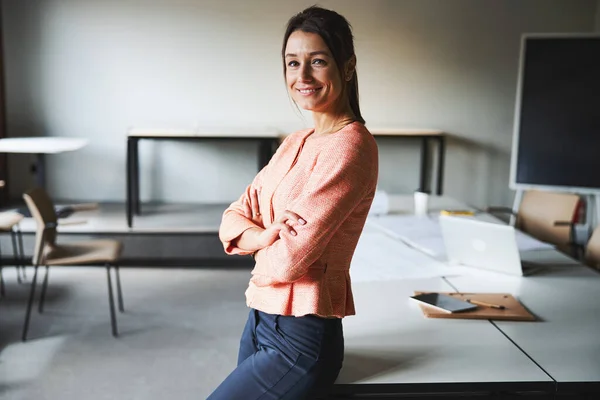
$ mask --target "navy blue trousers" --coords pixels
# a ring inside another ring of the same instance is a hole
[[[207,399],[212,400],[286,400],[315,399],[326,394],[334,383],[342,366],[344,349],[344,343],[341,319],[326,319],[313,316],[294,317],[267,314],[256,310],[251,310],[241,338],[237,367]]]

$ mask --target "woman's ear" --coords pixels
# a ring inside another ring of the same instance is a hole
[[[353,77],[355,72],[356,66],[356,56],[353,54],[345,64],[344,78],[347,82],[352,80]]]

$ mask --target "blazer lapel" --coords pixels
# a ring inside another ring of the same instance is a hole
[[[305,140],[314,130],[312,128],[301,132],[295,137],[289,139],[293,141],[285,146],[287,147],[277,160],[274,160],[273,168],[270,168],[268,176],[264,179],[262,196],[261,200],[267,200],[268,212],[263,217],[263,223],[266,228],[274,222],[273,198],[274,194],[283,179],[288,173],[294,165],[298,158]]]

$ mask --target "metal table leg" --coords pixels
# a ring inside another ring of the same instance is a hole
[[[139,165],[139,152],[138,148],[139,138],[132,138],[132,154],[133,192],[134,204],[133,202],[134,211],[136,215],[141,215],[140,194],[140,188]]]
[[[430,188],[427,182],[428,175],[429,157],[429,138],[424,136],[421,140],[421,157],[420,176],[420,180],[419,191],[429,193]]]
[[[445,137],[441,135],[438,139],[438,154],[437,177],[437,186],[436,195],[443,195],[444,166],[445,160]]]
[[[268,163],[276,150],[278,142],[277,139],[262,139],[259,141],[258,158],[258,171],[262,170]]]
[[[40,153],[35,154],[36,159],[35,163],[36,183],[37,186],[45,190],[46,190],[46,182],[45,159],[45,155]]]
[[[132,227],[133,218],[132,207],[133,196],[132,187],[132,147],[133,139],[128,137],[127,141],[126,164],[126,215],[128,227]]]

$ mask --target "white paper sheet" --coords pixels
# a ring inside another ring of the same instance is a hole
[[[436,260],[417,250],[411,248],[383,232],[372,229],[366,229],[361,236],[351,264],[350,273],[352,281],[376,281],[410,279],[416,279],[454,275],[452,268],[443,263]]]
[[[375,227],[379,229],[392,237],[402,241],[406,244],[427,254],[440,260],[446,260],[446,252],[440,226],[436,216],[424,217],[393,215],[386,215],[384,216],[370,216],[367,222],[370,226]],[[525,234],[515,229],[517,245],[519,251],[523,251],[553,249],[553,245],[538,240]]]
[[[389,196],[385,191],[377,190],[375,193],[373,201],[370,209],[368,214],[379,215],[383,215],[388,214],[389,210]]]
[[[556,247],[551,244],[543,242],[528,235],[518,230],[515,230],[516,236],[517,245],[520,251],[539,250],[549,249],[553,249]]]
[[[407,245],[433,257],[442,259],[445,258],[445,250],[440,227],[436,220],[426,216],[421,217],[409,215],[385,215],[387,216],[369,217],[368,224],[379,229],[394,238],[402,241]]]

